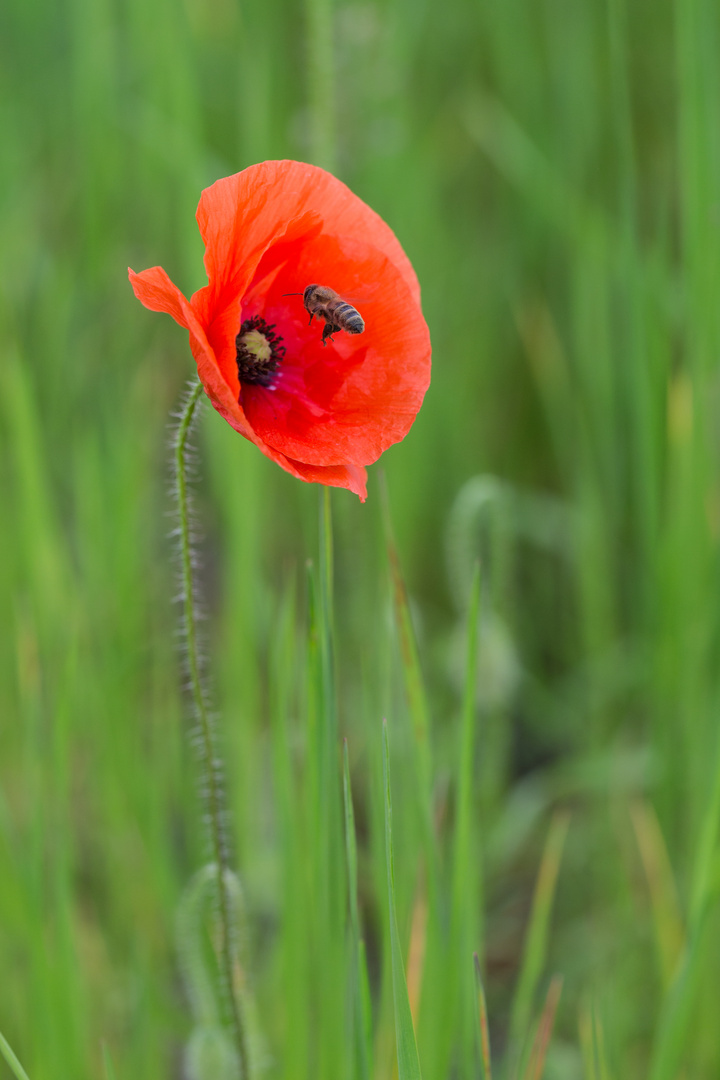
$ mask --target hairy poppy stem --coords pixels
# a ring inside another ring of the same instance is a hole
[[[239,999],[235,991],[233,973],[233,934],[230,899],[227,881],[229,870],[224,830],[224,810],[221,783],[221,763],[216,753],[207,696],[202,678],[198,642],[195,587],[193,569],[188,482],[188,439],[198,412],[203,386],[198,380],[192,384],[180,412],[174,447],[174,462],[179,523],[182,593],[182,621],[190,687],[199,733],[198,747],[205,770],[201,791],[206,807],[210,838],[217,878],[217,898],[220,927],[219,972],[228,1007],[242,1080],[248,1080],[250,1074],[246,1031]]]

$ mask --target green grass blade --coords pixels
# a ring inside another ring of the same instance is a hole
[[[345,818],[345,832],[351,925],[356,942],[360,939],[359,918],[357,899],[357,848],[349,766],[347,739],[343,739],[343,787]]]
[[[372,1017],[372,1002],[368,970],[365,940],[361,939],[358,943],[359,1000],[360,1024],[359,1037],[361,1058],[361,1076],[365,1075],[363,1071],[366,1067],[368,1077],[373,1076],[373,1040]]]
[[[578,1032],[584,1070],[584,1080],[612,1080],[606,1057],[604,1029],[596,1004],[591,998],[587,998],[580,1006],[578,1017]]]
[[[687,943],[680,965],[669,988],[658,1019],[651,1060],[650,1080],[671,1080],[681,1063],[688,1039],[707,959],[706,932],[708,928],[708,915],[716,902],[717,890],[716,872],[718,823],[720,816],[720,770],[716,769],[708,806],[701,822],[699,843],[693,871]]]
[[[541,1080],[543,1074],[547,1052],[554,1025],[556,1013],[559,1002],[563,981],[561,976],[555,975],[552,979],[548,988],[545,1002],[533,1043],[529,1063],[524,1075],[524,1080]]]
[[[708,944],[706,932],[708,928],[710,907],[699,917],[678,971],[660,1012],[649,1072],[650,1080],[675,1080],[681,1066],[698,998],[702,976],[708,960]]]
[[[460,1057],[463,1072],[468,1075],[472,1072],[474,1056],[475,996],[466,960],[475,950],[482,952],[480,920],[482,912],[480,850],[473,815],[475,767],[476,699],[480,594],[480,573],[477,564],[473,575],[467,619],[466,673],[455,768],[457,787],[451,887],[451,931],[452,945],[446,966],[448,983],[445,1062],[447,1067],[454,1039],[460,1037]]]
[[[492,1080],[491,1054],[486,1000],[478,954],[473,955],[475,984],[477,992],[476,1033],[478,1050],[481,1066],[481,1080]]]
[[[546,958],[548,936],[552,906],[563,849],[569,825],[569,814],[560,811],[553,819],[546,842],[535,890],[529,924],[526,936],[521,969],[512,1009],[510,1028],[511,1059],[517,1063],[521,1057],[523,1044],[528,1036],[533,1000]]]
[[[346,980],[345,886],[346,877],[337,735],[337,711],[334,656],[333,581],[333,540],[329,489],[319,491],[319,566],[309,574],[310,594],[310,645],[307,664],[308,758],[312,763],[307,775],[311,822],[315,842],[309,862],[310,899],[313,949],[324,958],[316,982],[317,1006],[313,1044],[317,1047],[317,1071],[320,1076],[331,1076],[342,1056],[345,1038],[343,996],[337,990]]]
[[[311,156],[313,162],[331,171],[335,169],[335,112],[334,71],[336,50],[333,35],[333,0],[305,0],[305,19],[306,25],[309,129]]]
[[[599,1067],[599,1080],[611,1080],[611,1075],[607,1060],[605,1045],[605,1036],[604,1029],[597,1006],[594,1011],[594,1037],[597,1050],[597,1056]]]
[[[386,720],[383,724],[383,778],[385,805],[385,837],[392,976],[398,1067],[399,1080],[421,1080],[420,1066],[409,1001],[396,915],[392,839],[392,813],[388,732]]]
[[[4,1036],[0,1032],[0,1050],[6,1062],[16,1078],[16,1080],[29,1080],[29,1078]]]
[[[700,824],[698,848],[693,869],[689,921],[691,934],[701,917],[715,886],[714,879],[720,830],[720,758],[715,764],[712,788],[708,806],[704,813]]]
[[[106,1044],[103,1044],[103,1063],[106,1080],[116,1080],[116,1075],[111,1056]]]
[[[343,790],[345,810],[345,829],[349,896],[351,923],[355,953],[356,974],[355,985],[355,1010],[356,1034],[359,1062],[359,1074],[362,1080],[369,1080],[372,1073],[371,1058],[371,1019],[369,985],[366,959],[365,944],[360,932],[360,924],[357,897],[357,847],[349,765],[347,738],[343,742]]]
[[[473,578],[468,614],[466,674],[463,701],[461,727],[457,763],[458,787],[453,867],[452,908],[455,936],[459,936],[461,923],[471,910],[477,911],[478,907],[475,891],[478,850],[472,834],[472,813],[474,766],[474,747],[476,723],[476,692],[479,608],[480,604],[480,567],[476,567]],[[466,926],[468,930],[474,931],[476,927]],[[478,948],[479,942],[473,942],[473,947]]]
[[[333,534],[330,491],[329,487],[323,487],[320,496],[319,531],[319,608],[318,615],[322,684],[322,698],[329,734],[334,732],[336,721],[336,707],[334,657],[333,644],[334,638],[333,589],[334,559],[333,548]],[[335,747],[334,739],[328,739],[328,747]],[[334,760],[332,766],[334,774],[336,768]]]
[[[586,1000],[581,1003],[578,1015],[578,1034],[584,1069],[584,1080],[600,1080],[601,1076],[598,1054],[593,1005],[591,1001]]]
[[[664,989],[669,987],[676,970],[684,944],[685,936],[679,900],[667,849],[657,817],[651,805],[638,799],[631,807],[630,812],[650,895],[656,946]]]
[[[387,550],[390,566],[396,617],[400,641],[404,680],[418,753],[421,777],[426,792],[430,790],[432,773],[430,750],[430,733],[429,710],[405,583],[393,532],[386,484],[382,485],[382,508]]]
[[[435,909],[437,905],[436,884],[439,879],[437,841],[433,821],[433,773],[431,753],[429,708],[406,587],[393,533],[386,483],[382,483],[382,511],[386,545],[390,567],[396,620],[398,631],[404,684],[409,709],[415,748],[417,777],[417,800],[419,824],[423,831],[426,859],[432,867],[428,874],[428,888],[431,908]]]

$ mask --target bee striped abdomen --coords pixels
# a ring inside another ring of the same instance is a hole
[[[365,328],[364,321],[358,311],[351,305],[345,301],[341,301],[337,306],[332,314],[335,323],[343,330],[351,334],[358,334],[363,332]]]

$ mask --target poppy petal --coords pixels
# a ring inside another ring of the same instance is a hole
[[[274,389],[243,385],[241,401],[251,426],[264,441],[293,459],[326,466],[348,463],[365,466],[376,460],[383,451],[406,435],[421,405],[430,377],[430,341],[426,322],[399,270],[378,250],[360,242],[323,235],[298,249],[268,289],[247,295],[247,311],[257,312],[278,327],[288,351]],[[367,327],[361,335],[338,334],[324,347],[318,323],[309,326],[302,305],[283,296],[318,278],[322,272],[332,277],[326,283],[344,296],[365,291],[369,300],[359,307]]]
[[[135,295],[145,307],[151,310],[170,314],[178,324],[187,329],[188,325],[182,310],[183,295],[170,279],[162,267],[157,266],[136,274],[132,269],[128,267],[128,276]]]
[[[290,472],[307,482],[324,484],[348,489],[359,497],[362,502],[366,502],[367,494],[367,471],[362,467],[347,465],[323,467],[285,458],[285,460],[292,468],[279,462],[286,471]]]
[[[316,166],[289,160],[264,162],[217,181],[202,193],[197,212],[197,220],[206,249],[205,266],[214,296],[226,301],[244,291],[262,254],[294,219],[310,212],[319,215],[325,232],[363,240],[378,248],[397,266],[417,304],[421,297],[416,275],[398,240],[388,225],[344,184],[330,173]]]

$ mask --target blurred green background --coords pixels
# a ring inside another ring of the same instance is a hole
[[[205,282],[194,212],[202,187],[265,157],[322,160],[392,225],[417,269],[434,347],[433,382],[412,433],[371,469],[368,503],[333,492],[338,719],[336,779],[324,790],[310,767],[318,746],[306,560],[317,558],[317,492],[283,474],[207,409],[198,438],[202,465],[197,497],[209,657],[226,759],[235,856],[244,892],[243,945],[260,1074],[302,1080],[362,1076],[353,1038],[338,738],[349,738],[360,861],[360,909],[371,975],[375,1078],[393,1078],[393,1020],[387,937],[380,720],[388,717],[392,749],[397,903],[425,1078],[479,1076],[468,1036],[473,949],[481,955],[496,1058],[511,1063],[519,1031],[539,1010],[552,971],[565,977],[546,1077],[712,1078],[720,1075],[719,763],[720,309],[720,8],[710,0],[429,1],[231,0],[8,0],[0,14],[0,269],[2,557],[0,561],[0,1026],[33,1079],[181,1077],[194,1020],[175,947],[175,918],[184,888],[205,859],[176,644],[174,553],[169,537],[168,416],[193,368],[185,333],[135,302],[125,272],[161,263],[187,295]],[[406,684],[412,677],[397,636],[382,519],[382,468],[429,702],[431,791],[421,790]],[[571,813],[546,944],[523,945],[548,826],[555,811]],[[480,558],[482,595],[473,755],[458,747],[470,580]],[[471,839],[457,856],[463,765],[471,778]],[[462,950],[448,928],[449,881],[469,883],[461,902]],[[432,818],[437,862],[429,858],[423,822]]]

